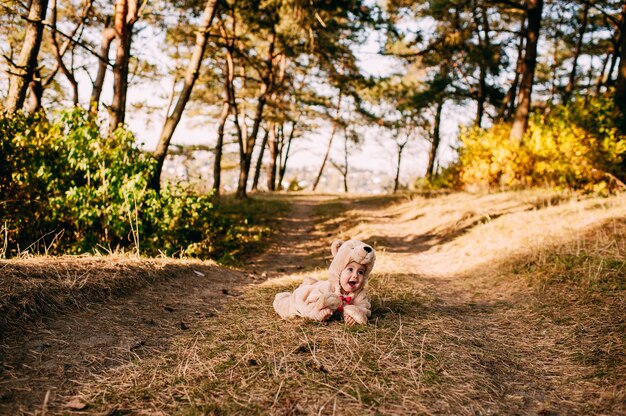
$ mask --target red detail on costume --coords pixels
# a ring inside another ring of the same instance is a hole
[[[340,298],[342,302],[338,309],[339,312],[343,312],[343,305],[346,304],[350,305],[352,301],[352,299],[350,296],[346,296],[340,295]]]

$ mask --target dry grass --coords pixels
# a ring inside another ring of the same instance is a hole
[[[123,296],[135,289],[165,278],[194,273],[194,270],[203,272],[217,267],[215,263],[210,261],[159,259],[148,259],[123,255],[77,257],[73,256],[57,257],[40,256],[26,259],[14,260],[0,260],[0,334],[6,335],[41,317],[79,308],[89,302],[98,302],[113,297]]]
[[[276,291],[275,285],[264,285],[222,312],[192,337],[180,341],[169,354],[129,365],[113,375],[115,390],[92,392],[88,401],[96,400],[104,409],[113,406],[131,411],[157,409],[166,413],[210,413],[281,414],[293,412],[311,412],[331,413],[341,408],[341,413],[354,414],[377,412],[406,414],[407,409],[424,410],[424,397],[433,396],[442,375],[436,350],[426,332],[427,324],[422,320],[406,319],[386,306],[387,298],[379,298],[372,324],[362,328],[347,328],[339,321],[322,324],[303,321],[282,322],[276,319],[269,305]],[[411,294],[403,291],[408,306],[417,304]],[[111,383],[109,374],[102,385]]]
[[[89,404],[85,412],[116,412],[120,414],[535,414],[626,414],[626,279],[626,198],[621,196],[605,199],[542,190],[486,195],[401,196],[390,202],[384,198],[326,199],[316,212],[324,220],[315,226],[307,250],[313,260],[303,272],[296,272],[289,259],[290,270],[229,300],[217,314],[199,321],[193,329],[173,338],[167,350],[138,358],[82,382],[81,403]],[[294,288],[305,274],[322,277],[327,242],[336,236],[362,238],[375,245],[379,258],[368,289],[373,305],[372,322],[364,327],[347,327],[337,319],[323,324],[301,320],[280,321],[270,307],[275,292]],[[276,256],[271,267],[286,268]],[[302,247],[294,237],[292,252]]]
[[[624,198],[603,199],[539,192],[480,196],[450,195],[434,199],[420,197],[380,210],[380,201],[364,199],[341,219],[341,210],[351,205],[337,200],[320,210],[328,220],[316,229],[323,236],[333,229],[340,235],[375,240],[380,259],[369,289],[373,305],[372,323],[364,327],[351,328],[336,320],[323,324],[298,320],[287,322],[278,320],[270,306],[275,292],[295,287],[302,276],[297,273],[267,282],[229,305],[218,316],[206,321],[196,333],[178,340],[168,354],[137,361],[110,373],[83,391],[83,399],[99,410],[116,409],[121,412],[179,414],[613,414],[625,413],[626,388],[620,376],[626,372],[624,262],[626,238]]]

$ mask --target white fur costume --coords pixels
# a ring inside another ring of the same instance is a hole
[[[365,324],[371,314],[369,300],[366,295],[365,286],[369,275],[374,265],[376,257],[373,248],[358,240],[349,240],[345,242],[336,239],[331,245],[331,252],[334,256],[329,268],[327,281],[319,281],[313,278],[305,278],[302,284],[292,292],[283,292],[276,295],[273,304],[274,309],[283,318],[303,317],[320,321],[329,317],[323,312],[327,307],[332,313],[342,306],[344,316],[348,315],[360,324]],[[364,283],[360,289],[346,295],[351,298],[349,303],[343,302],[341,297],[340,274],[351,261],[365,266]]]

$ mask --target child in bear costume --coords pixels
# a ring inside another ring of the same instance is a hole
[[[331,245],[331,251],[333,259],[329,267],[328,280],[324,281],[319,281],[313,278],[305,278],[302,284],[292,292],[283,292],[276,295],[272,306],[280,316],[285,319],[299,316],[319,321],[325,321],[336,311],[341,312],[348,325],[366,324],[371,313],[369,300],[366,295],[365,286],[369,275],[374,265],[376,257],[372,247],[358,240],[349,240],[344,242],[336,239]]]

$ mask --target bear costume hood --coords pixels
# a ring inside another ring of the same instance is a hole
[[[364,280],[367,284],[367,279],[374,266],[376,255],[374,249],[369,245],[355,239],[351,239],[346,241],[338,240],[334,240],[331,245],[331,251],[333,258],[328,270],[328,280],[330,283],[330,291],[339,294],[340,290],[339,278],[341,273],[351,261],[365,266]]]

